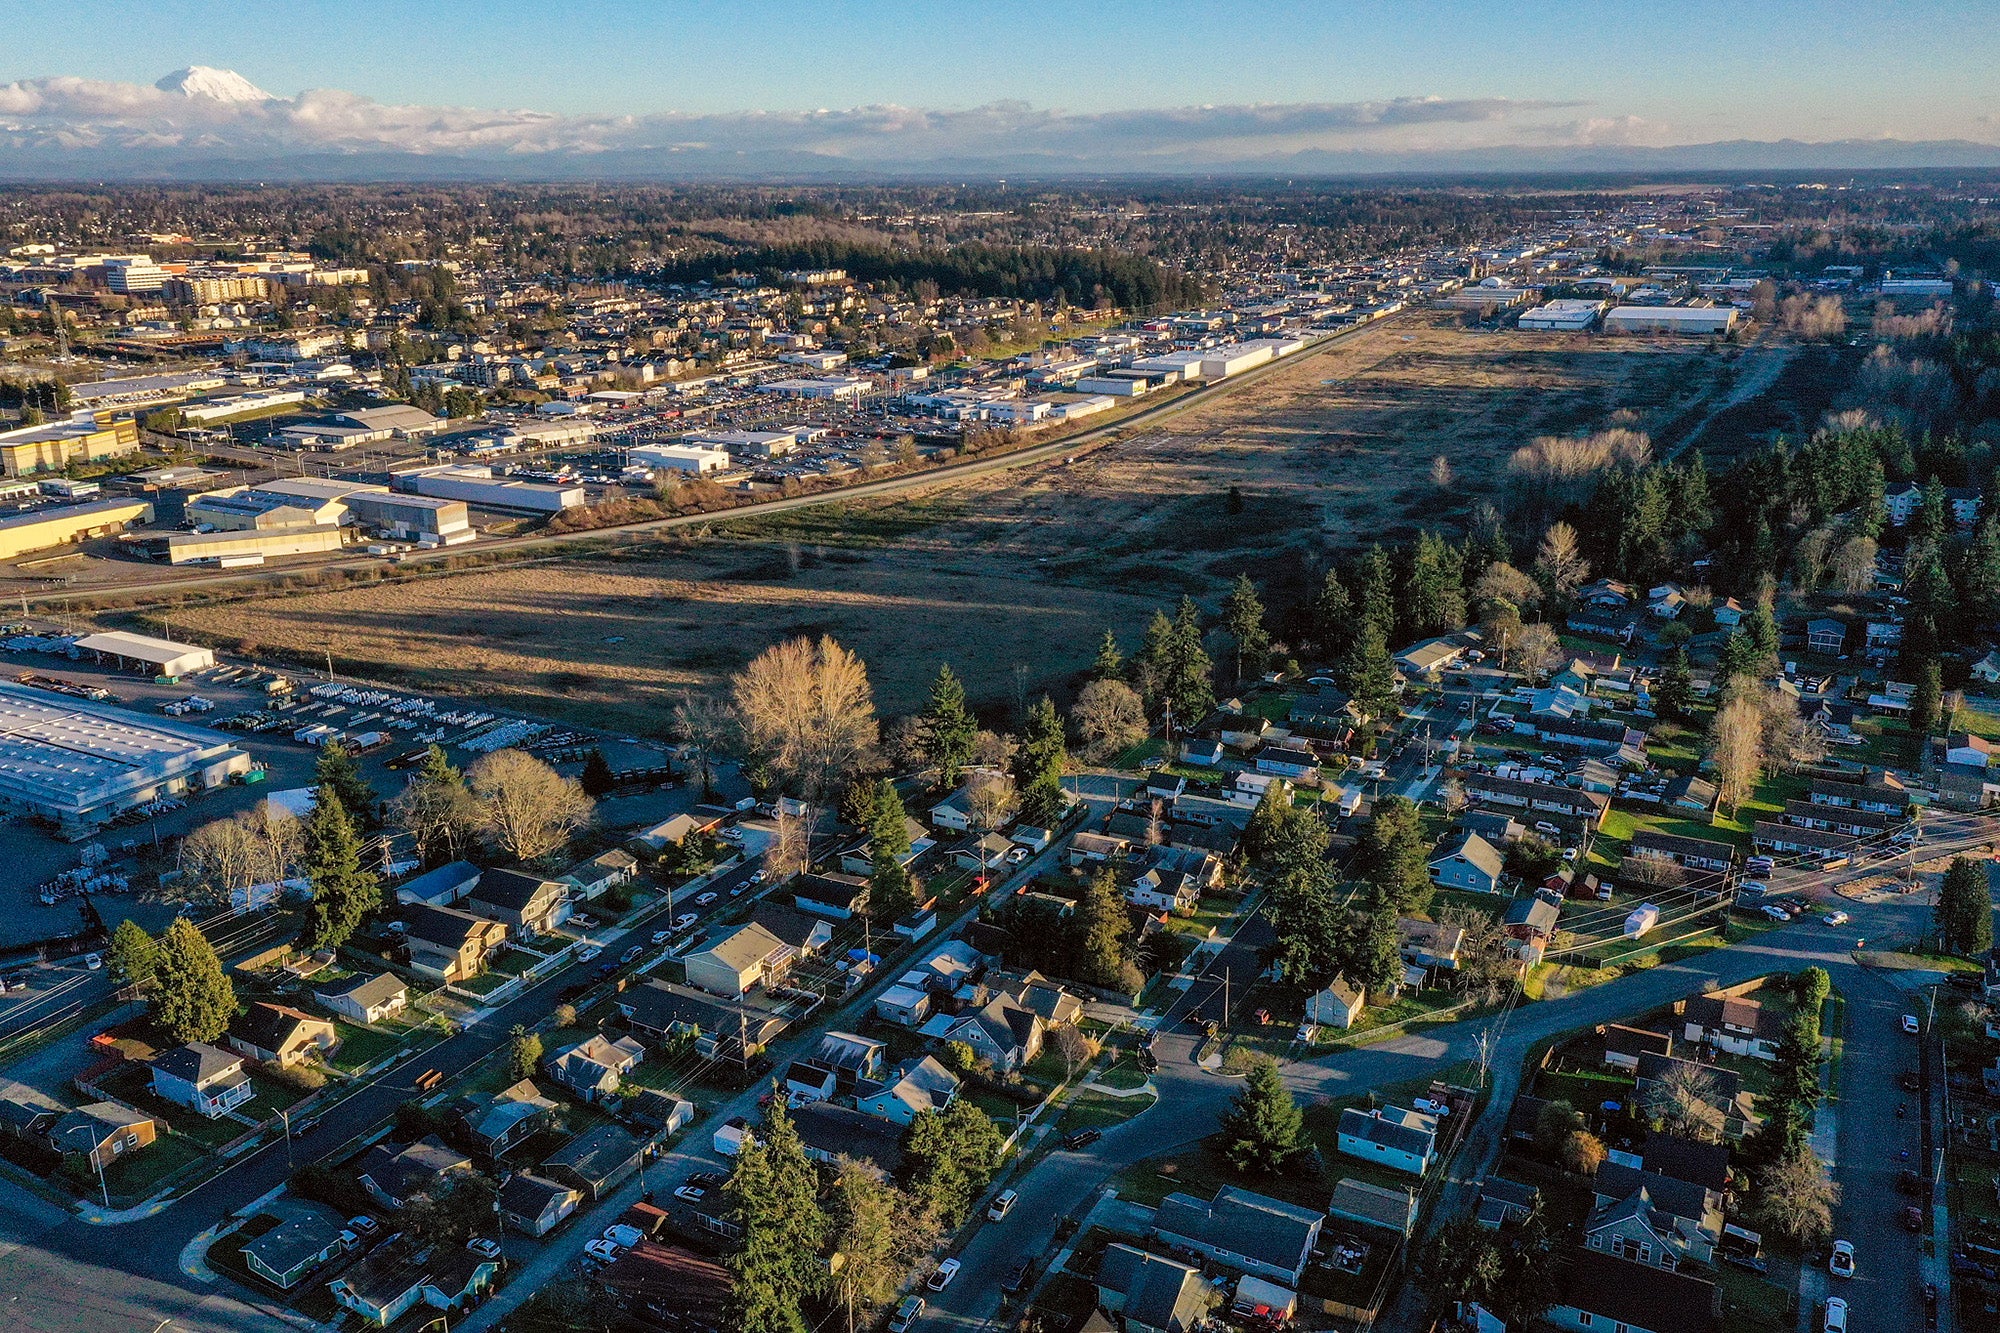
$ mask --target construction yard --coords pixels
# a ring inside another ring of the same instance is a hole
[[[830,633],[865,657],[885,715],[915,710],[940,660],[953,661],[978,704],[1008,704],[1022,687],[1058,686],[1088,663],[1106,626],[1131,646],[1153,611],[1189,593],[1212,606],[1238,572],[1249,572],[1277,607],[1294,600],[1332,557],[1372,541],[1397,542],[1428,526],[1457,532],[1474,503],[1499,494],[1509,453],[1538,435],[1589,432],[1623,411],[1629,424],[1672,442],[1709,427],[1718,403],[1786,384],[1791,347],[1714,347],[1704,340],[1467,330],[1456,316],[1413,314],[1347,337],[1151,426],[1133,427],[1073,456],[883,497],[720,521],[655,544],[380,583],[268,593],[173,611],[173,626],[225,649],[318,664],[330,649],[342,671],[450,694],[469,690],[556,716],[658,732],[681,690],[713,688],[769,643],[794,635]],[[1431,472],[1441,456],[1450,476],[1440,485]]]

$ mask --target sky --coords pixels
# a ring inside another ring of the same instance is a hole
[[[1677,145],[1729,140],[2000,140],[2000,4],[1759,0],[1755,3],[1456,3],[1260,0],[1257,4],[880,0],[811,3],[572,0],[305,0],[258,6],[198,0],[0,0],[0,174],[10,153],[396,151],[517,154],[666,153],[800,154],[876,162],[1040,155],[1085,166],[1274,160],[1303,151],[1428,153],[1504,146]],[[155,99],[154,80],[189,64],[231,70],[284,102],[229,109]],[[308,89],[344,94],[295,102]]]

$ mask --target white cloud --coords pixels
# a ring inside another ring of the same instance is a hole
[[[1223,105],[1076,113],[1004,101],[963,110],[935,110],[889,105],[797,112],[561,116],[529,110],[387,105],[339,90],[310,90],[292,98],[272,97],[229,72],[196,69],[170,74],[158,87],[53,76],[0,85],[0,155],[84,144],[110,149],[219,148],[235,152],[398,153],[478,157],[705,151],[714,154],[805,155],[863,165],[969,158],[1042,156],[1109,167],[1145,159],[1199,161],[1216,152],[1234,159],[1312,147],[1359,148],[1402,129],[1490,126],[1553,105],[1504,99],[1411,98],[1369,102]]]

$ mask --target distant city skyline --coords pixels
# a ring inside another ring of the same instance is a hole
[[[189,0],[140,6],[73,0],[59,11],[0,0],[9,40],[0,56],[0,175],[47,175],[69,159],[82,169],[167,171],[194,160],[251,166],[318,154],[495,161],[497,174],[525,174],[537,159],[573,176],[595,159],[609,174],[949,170],[1088,172],[1478,168],[1485,153],[1497,169],[1635,163],[1760,167],[1784,155],[1659,153],[1683,145],[1878,142],[1878,148],[1790,156],[1813,165],[1991,165],[1966,148],[1896,157],[1887,142],[2000,145],[2000,104],[1992,97],[2000,38],[1990,5],[1954,4],[1268,4],[1230,13],[1182,2],[937,7],[858,0],[821,4],[465,3],[305,3],[255,10]],[[273,98],[233,100],[211,79],[162,93],[154,82],[185,65],[232,71]]]

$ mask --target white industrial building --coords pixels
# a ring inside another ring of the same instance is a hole
[[[214,787],[251,768],[250,757],[219,732],[149,718],[114,706],[54,696],[22,686],[0,682],[0,805],[53,823],[67,830],[88,830],[128,809],[194,787]]]
[[[400,492],[459,500],[474,508],[535,513],[555,513],[585,504],[586,493],[583,487],[545,484],[495,477],[489,467],[469,465],[446,465],[402,473],[394,478],[394,488]]]
[[[1604,328],[1607,333],[1665,333],[1707,335],[1726,333],[1734,327],[1738,313],[1734,306],[1646,306],[1622,305],[1613,308],[1604,317]]]
[[[1136,360],[1132,362],[1131,369],[1152,374],[1174,374],[1182,381],[1199,380],[1202,376],[1202,364],[1208,353],[1200,352],[1175,352]]]
[[[193,497],[186,504],[186,517],[226,531],[266,531],[310,526],[339,525],[352,521],[352,503],[358,496],[387,494],[387,487],[332,478],[275,478],[254,487],[232,487]]]
[[[654,445],[631,448],[628,454],[630,463],[659,471],[673,471],[697,475],[723,471],[730,466],[730,456],[721,449],[686,444],[682,445]]]
[[[755,431],[689,431],[680,437],[680,443],[685,446],[725,450],[729,453],[753,457],[776,458],[794,452],[802,442],[799,430]]]
[[[215,666],[213,651],[205,647],[121,631],[112,631],[85,636],[74,643],[73,648],[79,652],[93,654],[99,661],[109,661],[124,669],[143,669],[155,676],[177,677]]]
[[[1200,361],[1201,378],[1205,380],[1221,380],[1275,360],[1277,353],[1272,343],[1260,342],[1254,343],[1230,344],[1207,350]]]
[[[414,541],[427,546],[456,544],[472,538],[467,505],[461,500],[431,496],[372,492],[351,496],[348,502],[355,521],[366,528],[383,532],[394,538]]]
[[[269,557],[336,552],[344,546],[345,534],[342,528],[328,523],[263,529],[170,534],[165,543],[168,562],[174,565],[214,563],[226,569],[262,565]]]
[[[1563,298],[1550,301],[1535,309],[1523,313],[1518,319],[1518,328],[1529,331],[1584,331],[1593,327],[1606,308],[1606,301],[1569,298]]]
[[[759,392],[804,399],[859,400],[870,388],[868,380],[841,376],[827,376],[811,378],[790,378],[773,381],[756,386]]]

